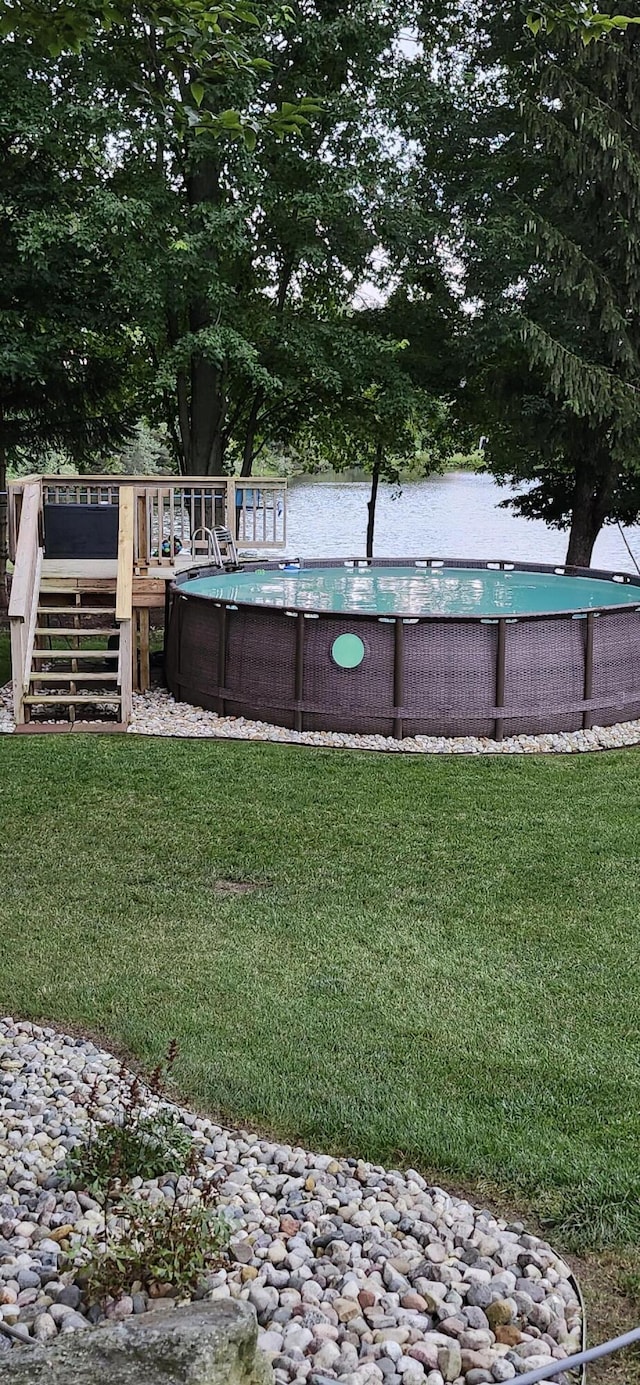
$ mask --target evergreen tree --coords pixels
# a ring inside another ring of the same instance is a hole
[[[589,564],[600,527],[612,519],[633,523],[640,509],[639,439],[640,417],[640,92],[635,81],[640,38],[633,27],[603,43],[586,44],[560,27],[531,47],[516,18],[503,29],[494,10],[488,16],[483,62],[501,64],[490,102],[482,92],[475,121],[482,153],[465,207],[464,228],[469,290],[481,303],[474,331],[477,380],[489,402],[489,461],[499,478],[532,483],[514,502],[519,510],[569,530],[568,564]]]
[[[455,252],[464,263],[466,291],[475,309],[469,316],[469,404],[489,438],[488,463],[500,480],[532,483],[512,504],[522,512],[570,529],[567,562],[588,565],[597,534],[607,520],[634,521],[640,509],[638,441],[640,422],[640,91],[636,80],[639,34],[633,26],[601,43],[585,43],[562,25],[535,37],[523,25],[520,9],[483,4],[463,62],[459,49],[449,54],[451,87],[456,93],[457,134],[440,151],[443,184],[456,231]]]

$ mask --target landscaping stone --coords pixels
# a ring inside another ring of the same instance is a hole
[[[189,704],[176,702],[164,688],[133,696],[133,718],[128,730],[133,734],[186,737],[233,739],[299,744],[332,748],[350,748],[409,754],[496,754],[577,753],[640,744],[640,720],[572,732],[509,737],[500,742],[487,738],[418,736],[397,740],[379,735],[360,735],[334,732],[308,731],[301,732],[239,717],[222,717]],[[0,729],[11,729],[10,725],[3,726],[0,711]]]
[[[580,1346],[580,1303],[567,1266],[546,1243],[427,1183],[416,1170],[400,1171],[280,1144],[245,1130],[231,1130],[165,1102],[189,1128],[197,1151],[198,1179],[217,1180],[222,1208],[234,1228],[229,1262],[197,1290],[217,1311],[240,1305],[259,1325],[259,1340],[273,1365],[275,1385],[453,1385],[513,1380],[535,1361],[563,1355]],[[36,1361],[51,1341],[82,1354],[94,1337],[127,1332],[151,1322],[153,1333],[171,1333],[183,1310],[172,1297],[151,1297],[135,1284],[115,1302],[91,1304],[76,1282],[68,1253],[104,1227],[101,1209],[90,1195],[69,1191],[61,1172],[68,1150],[88,1133],[87,1103],[94,1082],[101,1120],[115,1119],[121,1090],[121,1061],[87,1041],[7,1018],[0,1020],[0,1385],[7,1362]],[[151,1203],[180,1196],[186,1186],[170,1171],[160,1179],[132,1180],[134,1195]],[[504,1268],[516,1255],[537,1278]],[[40,1385],[41,1376],[7,1376],[18,1385]],[[158,1099],[144,1092],[146,1109],[157,1109]]]
[[[133,716],[128,733],[157,736],[230,739],[297,744],[338,749],[348,748],[407,754],[478,754],[503,755],[547,753],[573,754],[613,749],[640,744],[640,719],[614,725],[570,732],[508,737],[500,743],[490,738],[416,736],[398,740],[389,737],[317,731],[300,732],[240,717],[224,717],[189,704],[176,702],[164,688],[156,688],[144,694],[135,694],[133,700]],[[14,732],[11,684],[0,687],[0,734]]]
[[[161,1319],[147,1314],[127,1322],[87,1330],[83,1337],[60,1340],[50,1347],[35,1346],[28,1352],[14,1352],[0,1367],[2,1378],[9,1385],[116,1385],[157,1385],[160,1379],[168,1385],[268,1385],[272,1377],[266,1360],[256,1348],[255,1317],[246,1304],[193,1304],[177,1310],[169,1319]]]

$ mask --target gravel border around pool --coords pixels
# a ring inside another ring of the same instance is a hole
[[[165,688],[158,688],[144,694],[134,694],[132,722],[127,729],[128,734],[174,738],[238,740],[310,746],[316,748],[349,749],[413,755],[420,754],[506,755],[533,754],[575,754],[633,747],[640,744],[640,720],[576,732],[506,738],[501,742],[485,738],[446,738],[422,736],[400,740],[373,735],[343,734],[335,732],[298,732],[263,722],[231,717],[222,717],[189,704],[177,702]],[[10,684],[0,689],[0,734],[15,732]]]
[[[128,733],[144,735],[247,740],[328,748],[365,750],[401,754],[442,754],[503,755],[546,753],[574,753],[621,748],[640,744],[640,720],[586,731],[506,738],[501,742],[483,738],[452,738],[420,736],[398,740],[377,735],[344,734],[335,732],[298,732],[263,722],[231,717],[222,717],[189,704],[176,702],[166,690],[161,688],[134,696],[134,714]]]
[[[198,1181],[214,1179],[232,1231],[230,1264],[209,1277],[205,1297],[249,1300],[260,1324],[259,1344],[273,1362],[277,1385],[308,1381],[311,1385],[486,1385],[507,1380],[581,1350],[583,1327],[580,1297],[568,1266],[545,1241],[427,1183],[416,1170],[394,1171],[357,1159],[314,1153],[242,1130],[230,1130],[172,1104],[198,1148]],[[67,1153],[87,1131],[87,1104],[97,1092],[102,1119],[115,1119],[121,1087],[121,1061],[88,1041],[7,1017],[0,1019],[0,1361],[10,1350],[86,1329],[90,1323],[174,1305],[172,1296],[155,1300],[140,1291],[101,1306],[87,1304],[66,1265],[68,1252],[103,1227],[103,1213],[94,1198],[70,1190],[59,1173]],[[136,1196],[151,1201],[180,1199],[192,1185],[169,1171],[158,1179],[134,1180]],[[158,1100],[144,1093],[151,1110]]]

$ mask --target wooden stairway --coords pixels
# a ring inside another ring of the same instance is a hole
[[[8,611],[11,637],[13,702],[16,730],[126,729],[132,717],[132,600],[134,529],[134,488],[124,485],[119,492],[117,561],[46,559],[42,479],[36,476],[24,482]]]
[[[104,584],[91,591],[84,582],[81,590],[69,590],[67,586],[56,587],[48,581],[43,583],[38,598],[37,615],[27,688],[23,700],[26,722],[66,720],[70,724],[85,718],[122,725],[122,693],[119,680],[120,645],[120,627],[115,618],[116,602],[115,581],[109,591]]]

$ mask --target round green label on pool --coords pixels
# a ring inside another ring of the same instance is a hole
[[[351,633],[344,633],[335,639],[331,648],[331,654],[334,661],[339,667],[346,669],[354,669],[362,663],[365,653],[365,647],[361,637]]]

